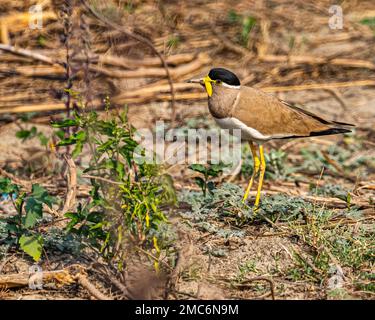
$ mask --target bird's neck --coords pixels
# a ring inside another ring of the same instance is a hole
[[[213,90],[213,94],[209,97],[208,102],[209,110],[213,117],[218,118],[225,118],[231,116],[231,112],[239,94],[241,90],[234,88],[227,88],[223,86],[219,86],[221,87],[217,87]]]

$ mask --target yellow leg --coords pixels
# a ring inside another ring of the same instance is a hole
[[[248,197],[250,191],[254,181],[254,179],[259,170],[260,166],[260,161],[257,154],[257,149],[256,145],[253,144],[253,142],[249,142],[253,158],[253,164],[254,162],[253,168],[253,172],[251,178],[249,182],[244,196],[242,201],[245,202]]]
[[[255,203],[255,207],[254,210],[257,210],[259,206],[261,191],[264,178],[265,168],[266,170],[266,164],[263,151],[263,146],[261,146],[259,147],[260,159],[260,173],[258,187]]]

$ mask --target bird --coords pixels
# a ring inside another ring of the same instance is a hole
[[[258,172],[259,174],[258,186],[254,206],[254,211],[258,211],[266,166],[263,144],[272,140],[302,138],[346,133],[350,132],[354,125],[347,123],[327,120],[313,113],[291,104],[261,90],[251,87],[241,85],[239,78],[231,71],[224,68],[212,68],[205,77],[198,79],[190,79],[188,83],[197,83],[204,87],[208,96],[208,108],[216,123],[223,129],[240,129],[242,140],[248,141],[253,158],[253,172],[246,189],[242,200],[245,204]]]

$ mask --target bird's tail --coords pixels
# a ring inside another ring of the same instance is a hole
[[[320,131],[315,131],[310,133],[310,136],[315,136],[330,135],[347,133],[351,132],[351,130],[347,128],[341,127],[335,127]]]

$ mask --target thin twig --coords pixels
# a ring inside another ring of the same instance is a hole
[[[168,263],[164,261],[159,259],[150,253],[143,249],[138,246],[135,248],[148,256],[152,259],[157,262],[160,262],[164,264],[168,269],[173,270],[173,269]]]
[[[267,277],[263,277],[259,276],[261,277],[256,277],[248,279],[243,280],[240,284],[235,284],[234,286],[241,288],[248,287],[248,283],[259,281],[265,281],[269,283],[270,285],[270,293],[273,301],[274,299],[275,301],[275,288],[274,281],[271,279]]]
[[[23,56],[52,65],[63,65],[63,63],[62,62],[57,60],[38,53],[25,49],[17,48],[13,46],[0,43],[0,50],[2,50],[13,53],[17,55]]]
[[[104,294],[100,291],[89,281],[87,277],[81,274],[78,274],[77,276],[77,280],[80,285],[86,289],[87,289],[88,292],[97,299],[100,300],[112,300],[112,299]]]
[[[81,175],[82,178],[86,178],[99,180],[110,183],[110,184],[119,185],[123,185],[123,183],[114,181],[106,178],[92,175],[85,174]]]
[[[67,194],[63,209],[62,210],[63,215],[67,212],[74,206],[77,192],[77,176],[76,167],[74,162],[73,159],[65,155],[64,154],[64,158],[68,166],[69,172],[67,180],[68,187]]]

